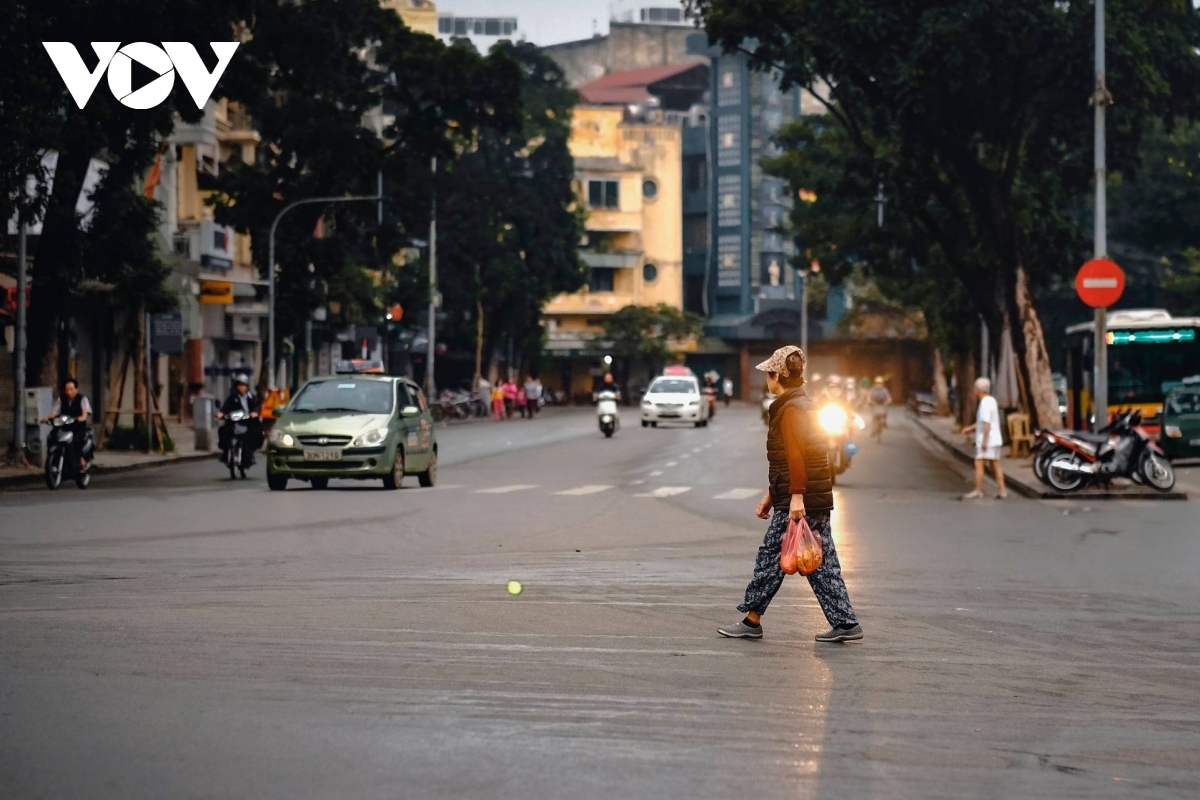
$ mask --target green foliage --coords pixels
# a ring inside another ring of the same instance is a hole
[[[233,164],[221,174],[214,199],[218,219],[253,234],[254,258],[265,275],[268,258],[268,231],[275,216],[291,201],[313,197],[375,194],[377,173],[383,173],[384,217],[380,225],[376,204],[367,202],[302,206],[284,216],[276,234],[278,324],[282,335],[297,334],[314,309],[328,302],[338,324],[381,321],[384,304],[398,302],[412,310],[427,302],[428,269],[404,254],[419,240],[426,240],[435,181],[429,165],[436,156],[443,171],[488,128],[511,129],[520,121],[502,99],[519,93],[520,72],[506,56],[484,57],[407,29],[396,13],[373,0],[312,0],[304,3],[265,3],[249,24],[250,39],[238,53],[242,65],[226,94],[249,112],[262,139],[254,165]],[[313,239],[314,225],[325,219],[326,237]]]
[[[703,318],[693,313],[682,311],[666,304],[654,306],[631,305],[618,310],[605,321],[601,337],[592,343],[592,352],[610,354],[616,358],[625,359],[627,363],[645,363],[655,370],[672,358],[671,343],[697,339],[703,332]]]
[[[518,91],[507,100],[520,124],[510,128],[487,127],[447,170],[439,189],[439,272],[450,320],[448,338],[462,349],[474,351],[476,336],[476,304],[482,304],[487,352],[512,337],[519,353],[534,357],[543,347],[539,322],[543,305],[555,294],[580,288],[586,276],[577,255],[577,244],[583,232],[583,211],[576,209],[571,183],[575,165],[568,149],[572,108],[578,99],[556,64],[532,44],[501,42],[492,49],[491,58],[509,60],[520,68],[521,79]]]
[[[15,1],[0,16],[0,219],[10,219],[26,175],[37,172],[42,151],[53,149],[60,153],[51,193],[38,197],[34,206],[45,214],[42,234],[32,250],[34,288],[29,317],[29,364],[35,373],[53,347],[59,321],[84,299],[83,292],[88,280],[111,285],[122,308],[160,310],[174,303],[161,284],[166,273],[153,237],[157,221],[155,204],[140,195],[140,184],[163,138],[173,130],[177,116],[194,122],[201,114],[179,80],[167,101],[152,110],[132,110],[118,103],[102,80],[83,110],[76,105],[40,43],[44,41],[76,41],[85,61],[95,58],[86,42],[101,40],[174,40],[200,42],[230,40],[235,20],[241,19],[250,3],[237,0],[147,0],[98,3],[81,0]],[[80,231],[75,204],[91,158],[103,159],[111,168],[94,193],[95,215],[89,231]],[[15,252],[15,241],[8,242],[8,252]]]
[[[1015,288],[1020,272],[1029,275],[1034,286],[1047,286],[1077,267],[1086,251],[1071,206],[1091,185],[1092,116],[1083,104],[1092,90],[1093,9],[1088,3],[1056,3],[1045,0],[965,0],[951,4],[924,0],[691,0],[690,5],[702,14],[710,37],[728,50],[747,50],[758,68],[778,70],[786,84],[809,88],[828,101],[829,124],[841,127],[842,187],[864,207],[865,188],[882,181],[889,201],[885,232],[869,241],[839,242],[855,251],[872,252],[871,269],[881,262],[880,249],[897,252],[891,271],[903,285],[904,264],[931,276],[916,285],[953,297],[960,296],[997,331],[1003,320],[1024,319],[1033,309],[1019,306]],[[1106,75],[1117,102],[1109,109],[1109,167],[1132,172],[1143,131],[1155,118],[1194,115],[1200,110],[1200,13],[1184,0],[1109,0]],[[962,314],[955,313],[949,327],[959,346],[967,346]],[[1031,374],[1023,336],[1015,342],[1027,379]]]

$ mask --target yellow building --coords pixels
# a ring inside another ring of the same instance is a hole
[[[601,331],[606,318],[626,306],[667,304],[682,309],[682,191],[681,132],[678,125],[643,121],[643,117],[632,116],[626,106],[583,106],[575,108],[570,149],[575,159],[577,196],[588,211],[586,234],[579,257],[589,266],[589,284],[576,293],[559,295],[546,304],[543,315],[548,338],[547,355],[554,359],[557,374],[545,375],[546,386],[576,395],[589,394],[600,357],[589,352],[589,345]]]
[[[438,29],[437,9],[435,3],[430,0],[384,0],[383,6],[394,10],[400,15],[406,26],[415,31],[437,37]]]

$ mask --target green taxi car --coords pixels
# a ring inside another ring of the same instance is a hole
[[[1166,456],[1171,460],[1200,458],[1200,386],[1192,385],[1173,389],[1166,395],[1162,416],[1162,432],[1160,438],[1160,446]]]
[[[421,389],[407,378],[373,374],[353,374],[316,377],[308,381],[281,412],[267,440],[267,479],[270,490],[284,491],[291,479],[308,481],[314,489],[325,489],[330,479],[381,479],[386,489],[399,489],[406,475],[416,475],[422,487],[432,487],[436,481],[438,448],[432,418]]]

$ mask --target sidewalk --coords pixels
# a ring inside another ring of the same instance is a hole
[[[1178,487],[1171,492],[1161,492],[1135,484],[1127,479],[1115,479],[1110,487],[1090,487],[1068,494],[1060,493],[1038,480],[1032,472],[1032,459],[1004,457],[1001,462],[1007,485],[1011,490],[1023,496],[1038,499],[1076,499],[1099,500],[1107,499],[1170,500],[1187,500],[1189,495]],[[908,418],[934,441],[964,463],[973,464],[973,449],[965,436],[961,435],[959,426],[953,418],[919,417],[909,413]]]
[[[168,432],[176,447],[174,452],[165,454],[130,451],[118,451],[98,450],[91,468],[100,474],[139,470],[177,463],[187,463],[216,458],[215,451],[199,452],[194,448],[194,435],[191,426],[168,421]],[[0,466],[0,488],[39,483],[43,480],[42,468],[35,466]]]

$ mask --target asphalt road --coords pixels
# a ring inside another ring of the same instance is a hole
[[[834,534],[867,639],[857,645],[815,645],[824,621],[804,580],[789,579],[766,617],[763,642],[724,641],[714,628],[733,620],[764,527],[751,513],[764,481],[764,429],[752,409],[721,410],[710,429],[640,429],[635,422],[605,441],[585,413],[444,430],[439,488],[388,493],[363,484],[267,493],[260,466],[248,482],[230,483],[215,462],[95,478],[92,489],[0,493],[0,798],[604,798],[1195,798],[1200,792],[1200,522],[1195,503],[957,501],[967,486],[959,469],[914,438],[897,411],[883,444],[868,443],[838,489]],[[524,583],[520,597],[505,592],[510,579]]]

